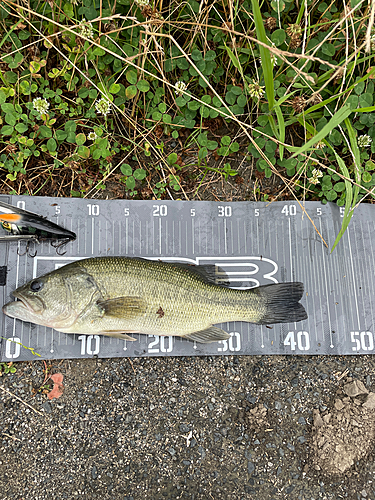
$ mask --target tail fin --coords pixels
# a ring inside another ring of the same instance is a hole
[[[302,321],[308,318],[307,314],[303,306],[299,301],[302,297],[304,289],[303,283],[297,282],[291,283],[283,283],[260,286],[258,290],[259,295],[265,300],[266,306],[266,314],[256,323],[261,324],[286,323]]]

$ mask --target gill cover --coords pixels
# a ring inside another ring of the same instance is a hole
[[[84,317],[87,312],[93,310],[99,318],[102,313],[96,303],[103,298],[95,281],[82,266],[77,268],[74,263],[45,275],[34,279],[15,290],[12,294],[19,300],[5,305],[2,311],[9,316],[19,319],[58,329],[70,328],[78,319]]]

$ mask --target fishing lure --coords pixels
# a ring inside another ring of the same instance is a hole
[[[45,241],[51,241],[51,245],[55,247],[58,254],[64,255],[57,250],[67,243],[76,239],[76,234],[50,221],[43,217],[31,212],[13,206],[0,201],[0,222],[1,226],[8,234],[4,235],[0,235],[0,241],[27,240],[27,253],[29,253],[29,245],[31,241],[38,243]]]

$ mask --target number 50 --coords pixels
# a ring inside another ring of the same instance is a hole
[[[365,351],[369,351],[373,350],[374,346],[373,336],[372,332],[368,331],[361,331],[363,332],[356,331],[352,331],[350,332],[351,336],[351,342],[355,344],[356,345],[351,347],[353,351],[358,351],[361,349]]]

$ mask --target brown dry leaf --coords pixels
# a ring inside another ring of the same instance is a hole
[[[54,382],[54,386],[52,390],[48,393],[47,397],[51,400],[55,398],[58,398],[63,394],[64,390],[64,386],[62,383],[63,379],[63,375],[60,373],[55,373],[57,374],[53,374],[50,378]]]

